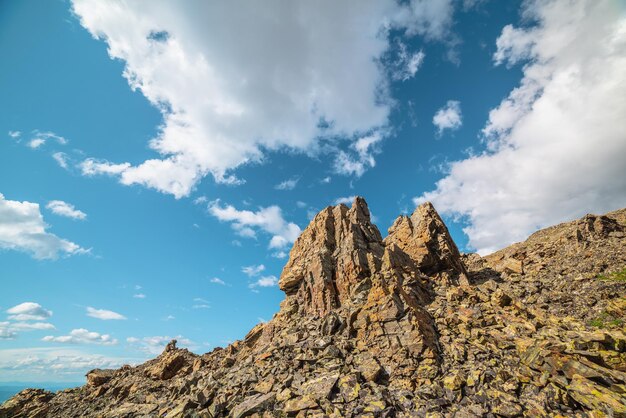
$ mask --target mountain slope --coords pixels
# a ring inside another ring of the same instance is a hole
[[[200,356],[177,348],[173,341],[158,358],[138,366],[89,372],[86,386],[54,394],[34,389],[21,392],[0,407],[0,416],[85,416],[112,417],[135,416],[199,417],[292,416],[369,416],[373,417],[450,416],[626,416],[626,340],[623,321],[626,311],[624,268],[626,264],[626,210],[586,218],[539,231],[526,240],[483,258],[475,254],[461,255],[442,220],[430,203],[420,205],[410,217],[401,216],[394,222],[385,240],[371,220],[365,200],[356,198],[351,208],[341,205],[322,210],[296,241],[278,284],[286,295],[278,313],[269,322],[255,326],[243,340]]]

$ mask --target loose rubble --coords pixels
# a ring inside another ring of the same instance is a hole
[[[626,417],[626,282],[602,279],[604,273],[623,271],[626,265],[626,209],[551,227],[533,234],[529,239],[482,258],[476,254],[460,254],[441,218],[429,202],[418,207],[410,217],[399,216],[383,241],[363,198],[356,198],[351,208],[341,205],[324,209],[312,221],[294,245],[278,284],[287,296],[273,319],[252,329],[244,339],[200,356],[178,348],[173,340],[159,357],[138,366],[88,372],[86,386],[54,393],[36,389],[24,390],[0,406],[0,417],[151,417],[536,417]]]

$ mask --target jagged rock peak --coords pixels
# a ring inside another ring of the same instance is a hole
[[[370,214],[367,204],[362,197],[356,197],[350,209],[342,204],[326,208],[318,213],[296,241],[281,275],[279,286],[288,296],[287,303],[299,311],[311,314],[322,315],[339,306],[348,298],[354,286],[377,270],[383,251],[382,237],[377,227],[371,223]]]
[[[395,244],[415,262],[420,271],[430,276],[439,275],[454,282],[467,283],[467,272],[461,260],[459,251],[450,234],[445,224],[433,206],[430,202],[424,202],[418,206],[410,217],[406,216],[398,217],[388,231],[388,235],[384,241],[385,245]]]

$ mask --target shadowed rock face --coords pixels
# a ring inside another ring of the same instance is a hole
[[[156,360],[115,370],[93,370],[87,375],[88,385],[54,394],[33,388],[22,392],[0,406],[0,418],[59,416],[271,417],[275,416],[384,417],[577,416],[581,417],[626,416],[626,337],[623,332],[626,315],[626,209],[601,216],[589,215],[582,219],[537,232],[528,239],[483,258],[475,254],[460,254],[444,223],[430,203],[421,204],[410,217],[398,217],[384,241],[372,221],[364,199],[357,197],[351,207],[340,205],[324,209],[311,222],[294,245],[278,284],[286,295],[278,313],[269,322],[257,325],[240,341],[200,356],[177,348],[174,340]]]
[[[456,283],[461,282],[467,285],[467,272],[461,261],[459,252],[446,226],[430,202],[426,202],[416,208],[411,217],[399,216],[390,228],[388,236],[385,240],[386,245],[394,243],[409,256],[421,272],[430,276],[436,276],[449,283]]]

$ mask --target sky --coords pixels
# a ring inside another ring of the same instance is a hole
[[[603,213],[626,205],[626,2],[615,0],[437,0],[316,2],[272,0],[260,2],[29,0],[0,4],[0,382],[82,382],[86,370],[139,363],[157,355],[172,337],[194,352],[203,353],[243,337],[255,324],[271,319],[284,296],[276,284],[294,240],[319,210],[364,195],[383,237],[395,218],[428,199],[439,209],[461,251],[486,254],[522,239],[540,228],[592,213]]]

